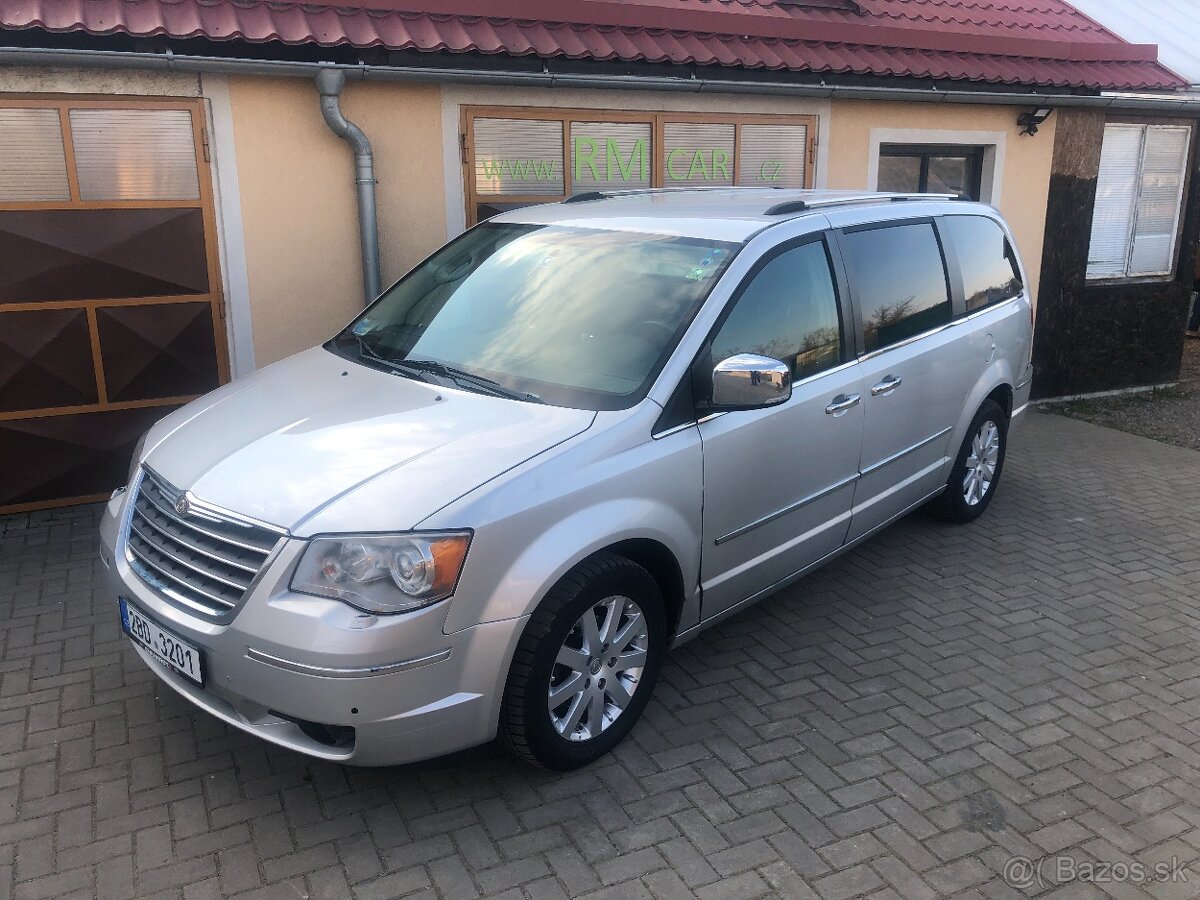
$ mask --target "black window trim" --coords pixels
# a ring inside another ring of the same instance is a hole
[[[712,343],[746,290],[763,268],[783,253],[810,243],[823,242],[835,290],[839,323],[839,359],[836,365],[793,382],[793,387],[827,375],[857,361],[859,343],[854,334],[853,308],[849,298],[849,288],[832,229],[810,233],[781,242],[762,254],[743,277],[726,302],[721,312],[711,327],[684,378],[690,377],[697,419],[725,412],[712,409],[704,398],[706,389],[711,385],[712,372],[705,364],[710,355]],[[778,408],[786,408],[789,404],[783,404]]]
[[[939,249],[947,295],[951,304],[951,317],[949,321],[899,341],[870,351],[866,351],[860,299],[847,266],[846,273],[853,310],[856,347],[859,361],[866,360],[888,351],[903,347],[950,327],[962,319],[961,311],[965,310],[962,283],[956,256],[953,263],[953,274],[948,256],[949,235],[943,235],[939,229],[936,215],[912,217],[869,222],[834,229],[834,240],[840,239],[841,235],[909,225],[927,224],[931,226]],[[842,254],[841,244],[837,243],[838,251]]]
[[[967,189],[964,193],[973,200],[980,200],[982,191],[982,175],[984,158],[987,147],[983,145],[922,143],[880,143],[878,157],[909,158],[916,158],[920,160],[920,167],[917,190],[925,193],[928,189],[928,166],[931,157],[964,157],[972,163]]]

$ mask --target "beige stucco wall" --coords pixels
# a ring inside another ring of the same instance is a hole
[[[309,79],[232,77],[228,81],[234,132],[255,358],[259,367],[327,339],[362,306],[362,281],[352,152],[324,125],[315,88]],[[440,90],[437,86],[349,83],[342,97],[342,110],[369,135],[375,155],[382,277],[386,285],[446,240]]]
[[[1033,137],[1021,135],[1015,119],[1028,108],[994,106],[837,100],[833,103],[828,138],[830,149],[826,184],[832,189],[874,189],[876,184],[870,183],[871,131],[881,129],[938,132],[990,132],[1004,134],[999,197],[990,198],[1010,224],[1036,297],[1054,143],[1055,117],[1051,116]]]

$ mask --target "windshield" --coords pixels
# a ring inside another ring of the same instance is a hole
[[[630,407],[644,396],[693,316],[733,256],[738,245],[664,235],[523,224],[488,223],[472,229],[430,257],[392,287],[331,344],[333,350],[375,366],[397,363],[398,372],[450,377],[464,389],[482,389],[488,383],[506,395],[576,408],[613,409]]]

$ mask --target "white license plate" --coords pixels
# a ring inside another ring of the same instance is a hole
[[[122,629],[137,644],[146,650],[161,663],[198,684],[204,685],[201,650],[164,629],[123,598],[119,598]]]

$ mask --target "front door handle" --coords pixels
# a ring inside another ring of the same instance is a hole
[[[832,399],[825,409],[826,414],[837,416],[842,414],[860,402],[860,394],[840,394]]]
[[[871,387],[871,396],[879,396],[889,394],[902,384],[902,378],[892,375],[888,375],[882,380]]]

